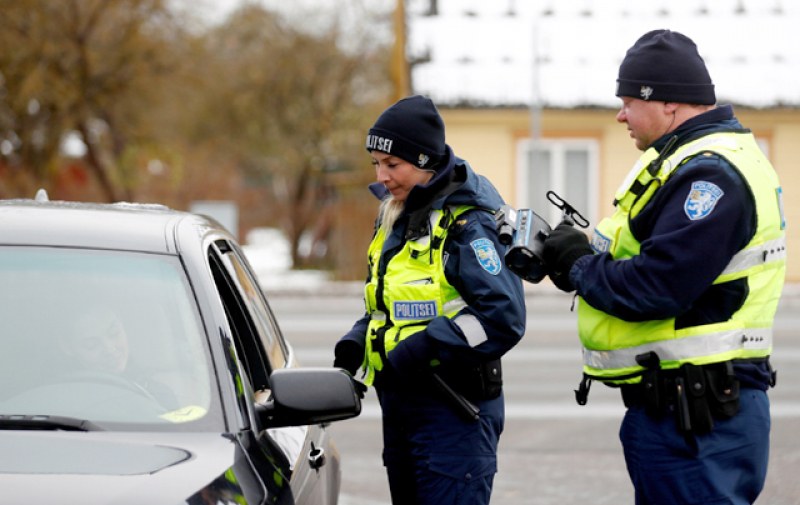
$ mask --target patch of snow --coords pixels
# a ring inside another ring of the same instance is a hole
[[[330,281],[330,273],[324,271],[310,270],[294,270],[289,241],[281,230],[274,228],[255,228],[247,233],[242,249],[250,264],[253,269],[259,283],[264,290],[295,290],[302,291],[319,288]]]
[[[583,106],[616,107],[620,101],[614,96],[618,67],[628,48],[643,34],[654,29],[671,29],[685,34],[695,41],[715,84],[718,101],[756,107],[800,105],[800,87],[790,84],[800,82],[800,30],[796,29],[800,16],[800,6],[788,1],[742,0],[738,2],[698,2],[694,0],[661,0],[650,2],[634,0],[610,0],[606,2],[591,2],[583,0],[543,0],[495,2],[472,0],[438,0],[439,14],[428,16],[429,1],[424,0],[409,1],[408,15],[408,55],[419,62],[412,67],[412,84],[415,92],[429,95],[439,105],[526,106],[535,103],[550,107],[579,107]]]

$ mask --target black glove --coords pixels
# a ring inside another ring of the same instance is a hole
[[[350,377],[356,393],[360,399],[365,399],[365,394],[368,388],[365,384],[356,379],[348,373]]]
[[[333,367],[345,369],[351,376],[354,376],[363,363],[365,358],[365,348],[353,340],[343,339],[337,343],[334,350],[335,358],[333,363]]]
[[[569,278],[569,273],[556,273],[550,272],[548,275],[555,286],[560,290],[568,293],[573,291],[576,289]]]
[[[548,268],[548,272],[551,279],[560,290],[567,292],[575,290],[569,278],[570,270],[578,258],[594,253],[589,243],[588,237],[581,231],[566,223],[562,223],[555,228],[544,241],[543,258]]]

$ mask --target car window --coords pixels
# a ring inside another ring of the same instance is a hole
[[[67,416],[102,423],[133,423],[157,429],[189,429],[222,425],[218,395],[213,394],[210,361],[205,335],[196,304],[180,262],[176,256],[82,249],[34,247],[0,247],[0,414]]]
[[[241,293],[241,289],[235,279],[229,272],[225,265],[230,266],[230,262],[223,260],[224,255],[212,247],[208,255],[210,267],[221,298],[230,327],[238,359],[244,369],[250,386],[256,391],[269,389],[269,377],[270,369],[267,358],[258,339],[258,331],[248,309],[245,299]],[[218,242],[217,246],[224,245]]]
[[[254,323],[253,328],[255,335],[260,341],[266,353],[270,368],[274,369],[286,367],[287,353],[286,345],[279,331],[274,318],[262,292],[246,263],[242,258],[242,253],[225,241],[218,241],[217,245],[222,256],[222,260],[231,276],[235,277],[236,283],[239,287],[239,291],[242,295],[242,303]]]

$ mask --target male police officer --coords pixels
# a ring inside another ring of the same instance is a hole
[[[583,403],[591,379],[620,387],[627,410],[620,433],[629,474],[636,490],[636,504],[698,503],[751,504],[761,492],[767,471],[770,420],[767,390],[775,381],[768,359],[772,348],[772,326],[785,275],[784,219],[778,177],[749,132],[736,119],[730,106],[715,107],[714,85],[692,39],[674,31],[657,30],[643,35],[628,51],[620,67],[616,94],[623,100],[616,120],[625,124],[642,155],[616,193],[614,214],[598,224],[590,246],[584,233],[567,225],[559,225],[545,241],[543,254],[555,284],[564,291],[576,290],[580,298],[578,313],[580,339],[584,347],[584,380],[578,394]]]

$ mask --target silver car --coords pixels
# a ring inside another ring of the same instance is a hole
[[[342,370],[298,368],[292,347],[283,337],[267,301],[235,239],[213,219],[153,205],[52,202],[43,197],[36,200],[0,200],[0,493],[3,503],[160,504],[336,504],[340,485],[339,457],[326,426],[330,422],[358,415],[362,404],[351,378]]]

